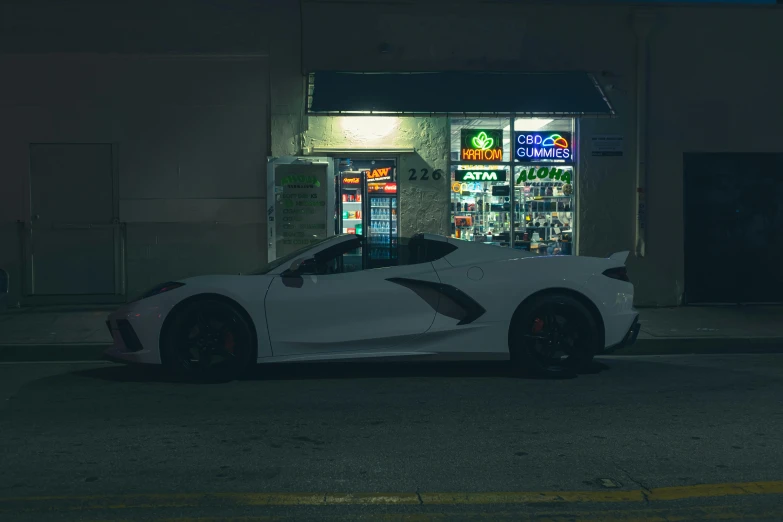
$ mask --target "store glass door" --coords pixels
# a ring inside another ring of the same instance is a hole
[[[451,194],[452,238],[510,246],[511,221],[513,217],[508,167],[493,165],[460,165],[451,170]]]
[[[574,212],[573,167],[556,165],[524,165],[515,167],[514,180],[515,210],[514,247],[545,255],[569,255],[573,253],[573,228]]]

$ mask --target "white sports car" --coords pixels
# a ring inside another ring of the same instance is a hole
[[[115,342],[105,355],[115,361],[165,365],[172,372],[191,377],[234,376],[256,363],[435,356],[509,358],[514,369],[552,376],[575,372],[591,363],[593,356],[634,342],[639,330],[638,315],[633,306],[633,289],[624,266],[629,252],[616,253],[607,259],[575,256],[540,256],[523,251],[423,234],[399,241],[399,256],[380,269],[368,265],[370,247],[361,235],[340,235],[329,238],[276,260],[253,274],[200,276],[161,284],[109,316],[107,323]]]

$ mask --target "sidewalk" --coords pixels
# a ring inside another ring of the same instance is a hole
[[[635,345],[620,351],[614,355],[706,354],[721,353],[783,353],[783,306],[733,306],[721,307],[645,308],[640,310],[641,331]],[[34,309],[12,309],[0,315],[0,362],[23,361],[55,361],[100,360],[104,349],[112,342],[105,323],[106,317],[115,308],[75,307],[39,307]]]

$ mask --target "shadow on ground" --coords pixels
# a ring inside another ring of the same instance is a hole
[[[267,381],[294,380],[349,379],[426,377],[455,378],[485,378],[489,377],[508,378],[519,378],[512,373],[507,361],[451,362],[396,362],[376,363],[354,362],[304,363],[281,363],[258,365],[239,380],[246,381],[263,380]],[[74,372],[72,374],[95,379],[119,382],[183,382],[168,374],[162,367],[152,366],[148,367],[118,364]],[[594,360],[592,367],[582,374],[598,374],[611,367]],[[535,380],[542,378],[530,376],[521,378]],[[205,382],[199,384],[218,384],[221,382]]]

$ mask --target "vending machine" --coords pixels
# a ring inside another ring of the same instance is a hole
[[[337,195],[335,213],[335,234],[360,234],[365,238],[364,259],[366,268],[375,268],[396,265],[398,253],[398,195],[395,168],[393,164],[387,165],[379,161],[363,161],[339,160],[338,172],[335,181]]]
[[[337,190],[335,224],[335,234],[355,234],[362,235],[364,230],[364,208],[365,177],[363,171],[342,171],[336,178]]]
[[[368,254],[368,267],[373,268],[396,265],[398,250],[398,219],[397,182],[369,182],[366,189],[368,202],[367,209],[369,215],[366,231]]]

